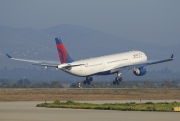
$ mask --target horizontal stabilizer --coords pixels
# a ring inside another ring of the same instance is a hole
[[[74,65],[70,64],[60,64],[62,65],[58,65],[59,70],[60,69],[64,69],[63,68],[65,69],[74,67],[79,66],[86,65],[84,64],[74,64],[76,65],[72,64]]]
[[[174,58],[174,55],[172,53],[171,58]]]
[[[8,58],[12,59],[10,58],[12,58],[10,55],[6,54]]]

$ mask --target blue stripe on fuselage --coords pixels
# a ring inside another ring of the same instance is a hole
[[[118,72],[115,72],[111,73],[110,69],[109,71],[99,72],[93,75],[108,75],[113,74]]]

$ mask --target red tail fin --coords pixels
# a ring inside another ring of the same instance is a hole
[[[74,61],[69,55],[65,47],[60,38],[55,38],[57,48],[59,57],[60,58],[60,62],[63,63],[70,63]]]

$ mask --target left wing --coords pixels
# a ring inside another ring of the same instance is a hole
[[[28,60],[24,59],[14,58],[11,56],[7,54],[6,54],[8,58],[11,58],[9,59],[20,61],[32,63],[32,65],[36,65],[50,67],[56,67],[57,68],[59,64],[60,66],[60,63],[54,63],[41,61],[33,60]]]
[[[64,70],[65,69],[69,70],[73,67],[84,65],[86,64],[78,64],[64,63],[63,64],[50,62],[40,61],[34,60],[30,60],[24,59],[14,58],[11,56],[7,54],[5,55],[9,56],[7,57],[13,60],[21,61],[26,62],[32,63],[32,65],[35,65],[49,67],[56,67],[56,68]]]

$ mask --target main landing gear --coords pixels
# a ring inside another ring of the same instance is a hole
[[[121,76],[120,78],[121,73],[119,72],[118,71],[117,76],[113,82],[113,85],[117,85],[115,84],[119,85],[120,83],[120,81],[121,83],[123,79],[122,78]]]
[[[93,82],[93,78],[91,77],[86,77],[86,81],[85,79],[83,82],[84,85],[88,84],[89,85],[92,80]]]

